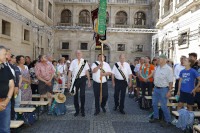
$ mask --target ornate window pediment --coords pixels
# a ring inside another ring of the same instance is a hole
[[[179,49],[186,48],[190,47],[189,46],[189,37],[190,29],[186,29],[188,30],[181,31],[178,36],[178,41]]]

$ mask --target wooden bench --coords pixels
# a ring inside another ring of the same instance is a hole
[[[15,112],[19,113],[20,114],[27,112],[32,112],[36,110],[36,108],[28,108],[25,107],[21,108],[14,108]]]
[[[10,123],[10,128],[19,128],[24,122],[25,121],[21,121],[11,120]]]
[[[199,125],[195,125],[194,127],[193,125],[193,133],[196,133],[196,131],[199,133],[200,133],[200,126]]]
[[[32,98],[40,98],[40,94],[32,94]],[[47,98],[47,95],[44,95],[44,98]],[[52,98],[56,97],[54,96],[56,95],[52,95]]]
[[[150,100],[152,100],[152,96],[145,96],[145,99]],[[167,99],[172,100],[176,100],[176,98],[174,97],[170,97]]]
[[[195,117],[200,117],[200,111],[190,111],[194,113]],[[172,111],[172,114],[178,117],[179,115],[178,111]]]
[[[167,103],[167,106],[170,107],[174,106],[178,106],[178,103]],[[198,105],[196,103],[192,106],[194,107],[197,107]],[[186,102],[183,106],[187,106]],[[160,106],[160,103],[157,105]]]
[[[46,105],[50,102],[46,101],[21,101],[20,104],[25,105],[35,105],[37,107],[42,105]]]

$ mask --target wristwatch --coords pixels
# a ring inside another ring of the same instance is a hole
[[[11,96],[7,96],[8,99],[11,100]]]

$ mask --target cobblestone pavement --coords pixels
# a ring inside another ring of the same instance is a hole
[[[181,133],[176,127],[165,128],[161,128],[159,124],[152,124],[148,122],[148,115],[153,111],[148,111],[139,109],[138,104],[134,100],[130,98],[126,94],[125,105],[125,110],[126,114],[124,116],[118,112],[113,111],[112,109],[114,105],[114,100],[113,96],[114,94],[114,90],[112,86],[109,80],[109,94],[108,103],[106,107],[107,112],[105,113],[101,112],[97,117],[93,115],[95,110],[94,105],[94,98],[92,86],[91,88],[86,88],[86,100],[85,111],[86,115],[84,118],[80,115],[77,117],[72,116],[75,112],[73,104],[73,98],[71,95],[67,95],[67,101],[66,105],[67,107],[67,111],[66,115],[62,116],[51,116],[44,114],[40,116],[40,120],[35,123],[30,127],[26,127],[22,129],[21,133],[30,133],[28,132],[35,133]]]

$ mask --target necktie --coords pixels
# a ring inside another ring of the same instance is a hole
[[[78,66],[80,63],[80,58],[78,61]]]
[[[123,63],[121,63],[121,65],[124,69]]]

